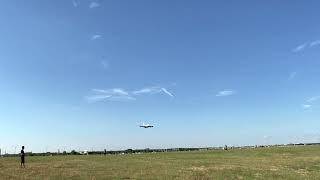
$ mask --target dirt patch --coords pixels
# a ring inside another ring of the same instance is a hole
[[[239,166],[234,166],[228,165],[226,166],[216,166],[212,167],[211,165],[211,167],[197,166],[189,167],[191,168],[186,168],[186,170],[198,171],[202,171],[215,170],[229,170],[237,168]]]
[[[204,171],[208,170],[208,168],[203,166],[199,166],[201,167],[194,167],[188,168],[188,170],[197,171]]]
[[[278,171],[281,170],[277,167],[275,166],[273,166],[268,170],[273,171]]]
[[[309,173],[308,172],[306,169],[299,169],[294,172],[298,173],[300,175],[305,176]]]

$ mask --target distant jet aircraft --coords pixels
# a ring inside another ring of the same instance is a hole
[[[155,126],[152,125],[143,123],[143,124],[138,127],[147,128],[151,128]]]

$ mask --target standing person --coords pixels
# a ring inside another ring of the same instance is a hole
[[[104,151],[104,156],[106,156],[107,152],[105,148]]]
[[[21,153],[20,152],[21,160],[21,168],[23,166],[25,169],[25,157],[24,146],[22,146]]]

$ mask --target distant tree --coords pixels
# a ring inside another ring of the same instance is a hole
[[[72,150],[71,153],[73,155],[80,154],[74,150]]]
[[[129,149],[125,150],[125,153],[133,153],[134,152],[133,149]]]
[[[63,151],[63,155],[66,155],[68,153],[65,151]]]

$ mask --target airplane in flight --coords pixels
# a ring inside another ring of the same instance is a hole
[[[138,127],[145,128],[153,128],[155,126],[152,125],[143,123],[143,124]]]

